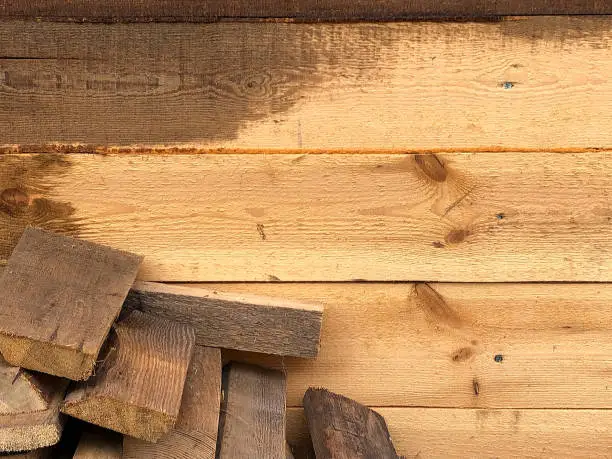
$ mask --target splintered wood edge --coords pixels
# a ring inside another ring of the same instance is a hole
[[[239,303],[256,306],[280,308],[309,311],[322,314],[324,310],[323,306],[319,304],[301,302],[292,300],[248,294],[237,294],[221,292],[194,287],[188,287],[177,285],[144,281],[137,281],[131,289],[136,292],[145,292],[160,293],[202,298],[208,298],[212,300],[233,303]]]
[[[60,440],[65,421],[60,412],[60,406],[68,385],[68,381],[58,381],[58,389],[49,401],[49,408],[43,411],[17,414],[0,415],[0,451],[9,452],[25,451],[47,447],[57,444]]]
[[[82,391],[78,390],[68,395],[61,410],[65,414],[92,424],[139,439],[154,443],[171,430],[177,421],[177,417],[169,414],[131,405],[106,397],[89,397]],[[115,414],[111,416],[107,416],[108,411]],[[112,422],[119,419],[125,422]]]
[[[76,349],[36,340],[30,338],[0,334],[0,350],[6,361],[11,365],[77,381],[87,380],[93,373],[95,367],[97,355],[86,354]],[[78,366],[69,364],[74,362],[79,362]],[[60,367],[63,371],[57,371]]]

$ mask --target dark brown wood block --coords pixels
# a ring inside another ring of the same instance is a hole
[[[51,446],[57,443],[60,439],[64,423],[59,409],[68,385],[68,380],[47,375],[34,373],[10,365],[0,357],[0,452],[23,451]]]
[[[304,399],[304,408],[313,444],[317,459],[399,459],[390,437],[385,420],[380,414],[350,399],[323,389],[311,389],[306,392]]]
[[[84,0],[0,0],[0,17],[17,18],[29,18],[81,22],[85,21],[114,22],[134,21],[138,22],[169,21],[206,22],[232,18],[243,19],[291,18],[297,20],[319,21],[334,20],[392,20],[418,18],[481,17],[510,15],[565,14],[612,14],[612,4],[606,0],[500,0],[496,1],[482,0],[459,0],[451,1],[429,0],[299,0],[289,1],[267,0],[240,0],[236,1],[218,0],[199,1],[187,0],[99,0],[95,2]]]
[[[285,427],[286,419],[286,382],[284,373],[244,364],[233,363],[224,368],[221,415],[219,429],[217,459],[257,458],[266,459],[286,459]]]
[[[190,457],[200,459],[215,459],[221,397],[221,377],[222,373],[221,354],[219,349],[196,346],[189,370],[183,394],[181,409],[177,422],[173,430],[163,437],[155,444],[126,436],[123,442],[123,459],[182,459]]]
[[[142,257],[96,244],[55,234],[34,228],[26,228],[0,278],[0,351],[6,360],[13,365],[75,380],[84,380],[90,376],[103,343],[137,274]]]
[[[80,384],[67,395],[62,410],[66,414],[93,424],[148,441],[155,442],[173,427],[178,417],[187,372],[195,343],[195,333],[192,327],[134,311],[116,325],[107,345],[108,349],[100,366],[96,368],[96,374],[86,382]]]
[[[193,325],[196,330],[197,344],[201,345],[269,354],[313,358],[318,354],[320,343],[323,310],[322,306],[283,299],[277,299],[245,294],[234,294],[196,288],[148,282],[137,282],[132,289],[126,301],[126,306],[176,321]]]

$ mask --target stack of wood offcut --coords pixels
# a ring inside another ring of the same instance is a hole
[[[142,260],[140,256],[33,228],[26,229],[14,250],[0,280],[0,453],[32,458],[49,457],[102,458],[286,458],[291,454],[285,440],[286,383],[283,372],[232,361],[223,367],[221,348],[311,358],[318,354],[322,317],[321,306],[260,297],[238,296],[188,287],[135,281]],[[372,429],[383,429],[375,435],[389,440],[382,418],[352,413],[365,421],[360,432],[355,422],[329,422],[321,424],[320,449],[316,457],[331,457],[334,446],[343,442],[348,432],[369,438]],[[351,402],[321,389],[307,394],[307,412],[320,419],[323,412],[349,412],[340,405]]]

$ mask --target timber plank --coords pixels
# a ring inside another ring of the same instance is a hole
[[[209,459],[215,459],[221,397],[221,377],[222,373],[221,354],[219,349],[197,346],[194,352],[186,382],[179,416],[174,429],[163,437],[155,444],[146,442],[130,437],[124,437],[123,446],[123,459],[182,459],[186,458]]]
[[[504,459],[525,458],[593,458],[608,459],[612,454],[612,413],[608,410],[509,409],[501,410],[468,409],[402,408],[375,408],[387,421],[392,438],[399,454],[409,458],[496,458]],[[307,459],[309,445],[308,430],[302,409],[294,408],[287,411],[288,440],[294,446],[295,459]]]
[[[203,2],[195,2],[187,0],[150,0],[146,2],[134,0],[103,0],[92,3],[85,0],[73,0],[69,2],[61,0],[0,0],[0,18],[11,18],[83,22],[148,22],[152,21],[205,22],[227,19],[268,20],[272,18],[286,18],[309,21],[344,20],[392,20],[422,18],[450,18],[494,17],[506,15],[569,14],[612,14],[612,6],[606,0],[540,0],[536,2],[527,0],[505,0],[492,2],[484,0],[456,0],[452,2],[442,2],[434,0],[387,0],[383,1],[361,0],[302,0],[281,2],[274,0],[243,0],[228,2],[224,0],[210,0]]]
[[[278,281],[417,280],[470,282],[575,281],[612,282],[612,213],[609,197],[612,193],[612,152],[509,154],[461,153],[422,156],[410,154],[288,155],[0,155],[0,190],[21,190],[24,198],[0,215],[0,246],[8,252],[17,229],[37,220],[53,221],[58,230],[147,256],[139,275],[142,280],[173,281]],[[39,163],[40,158],[67,164],[57,172]],[[37,179],[14,179],[13,172],[28,168]],[[57,208],[71,207],[69,215]]]
[[[0,457],[6,457],[12,459],[45,459],[52,458],[52,448],[41,448],[35,450],[22,452],[14,454],[0,454]]]
[[[10,365],[0,357],[0,452],[9,452],[39,449],[54,445],[60,440],[64,422],[60,414],[59,407],[68,386],[68,380],[30,372]]]
[[[122,436],[118,433],[107,430],[95,428],[92,426],[83,432],[74,455],[72,459],[122,459]]]
[[[195,344],[195,334],[192,327],[134,311],[115,325],[108,346],[108,351],[93,377],[71,390],[66,397],[61,412],[96,425],[154,443],[174,426],[179,412],[186,375]]]
[[[309,388],[304,397],[304,410],[306,414],[309,429],[317,459],[399,459],[391,440],[385,420],[380,414],[350,399],[323,389],[317,389]]]
[[[326,387],[370,406],[416,406],[494,408],[612,408],[610,393],[612,378],[609,370],[612,347],[612,319],[609,310],[612,293],[612,284],[431,284],[428,296],[426,285],[402,284],[232,284],[232,290],[239,293],[263,294],[304,301],[326,301],[326,309],[320,353],[315,361],[226,352],[224,358],[246,361],[287,371],[288,406],[301,406],[304,392],[311,386]],[[207,284],[207,288],[221,288],[222,285]]]
[[[0,289],[4,293],[0,297],[0,350],[7,361],[13,365],[75,380],[85,380],[91,375],[99,352],[113,322],[119,314],[123,302],[137,274],[141,261],[141,257],[91,243],[62,236],[31,227],[25,229],[0,278]]]
[[[3,46],[0,64],[0,146],[6,151],[85,151],[139,150],[143,145],[169,151],[179,147],[191,151],[248,150],[315,151],[443,151],[582,150],[612,148],[611,110],[612,90],[610,50],[612,43],[612,17],[535,17],[491,22],[356,24],[322,24],[256,23],[103,25],[10,21],[0,23],[0,42]],[[88,11],[105,8],[86,2]],[[67,8],[80,2],[62,2]]]
[[[237,363],[233,363],[224,368],[222,401],[217,454],[218,459],[258,458],[267,459],[286,459],[285,423],[286,419],[286,386],[285,375],[280,372]]]
[[[323,310],[322,306],[265,297],[233,294],[198,288],[192,288],[149,282],[137,282],[132,288],[125,303],[126,307],[163,317],[178,322],[190,324],[196,329],[196,337],[198,345],[272,354],[302,357],[316,357],[319,347]]]

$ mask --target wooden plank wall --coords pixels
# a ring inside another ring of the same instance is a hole
[[[308,385],[324,386],[373,407],[385,416],[399,453],[408,457],[612,457],[612,321],[609,311],[612,295],[612,121],[612,18],[593,14],[612,14],[611,2],[594,0],[411,2],[332,1],[259,2],[96,2],[47,0],[42,2],[0,1],[0,263],[4,262],[25,226],[34,225],[145,254],[141,280],[209,283],[204,287],[324,303],[322,350],[316,361],[225,352],[224,360],[239,359],[287,371],[288,437],[299,459],[309,454],[301,398]],[[393,18],[495,16],[474,22],[404,22]],[[345,19],[392,20],[384,23],[328,23]],[[592,14],[588,16],[531,16],[542,14]]]

